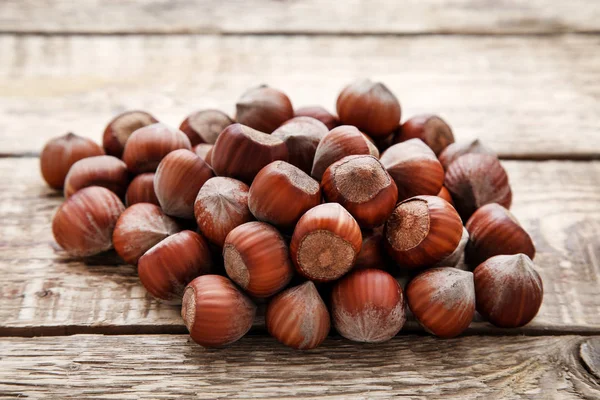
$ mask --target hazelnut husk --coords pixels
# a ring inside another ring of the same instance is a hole
[[[141,203],[149,203],[160,206],[160,204],[156,196],[154,189],[154,173],[144,173],[135,177],[128,186],[125,198],[128,207],[134,204]]]
[[[427,114],[415,116],[411,118],[402,124],[394,136],[394,143],[398,143],[417,138],[422,140],[428,146],[432,149],[436,156],[439,156],[446,147],[454,142],[454,137],[451,128],[443,119],[435,115]]]
[[[202,143],[209,144],[214,144],[219,134],[228,126],[234,122],[229,116],[221,111],[212,109],[207,109],[194,112],[187,117],[181,124],[179,129],[188,137],[192,146],[195,146]]]
[[[367,229],[382,225],[392,213],[398,198],[398,191],[395,183],[378,159],[369,155],[354,155],[345,157],[329,166],[323,175],[321,183],[324,195],[327,201],[341,204],[356,220],[361,227]]]
[[[104,150],[97,144],[91,140],[71,133],[51,139],[44,147],[40,155],[40,167],[42,176],[49,186],[55,189],[62,189],[68,172],[73,164],[82,159],[95,156],[104,155]]]
[[[449,144],[438,156],[440,162],[445,169],[447,169],[451,163],[460,157],[466,154],[481,154],[496,155],[495,152],[485,146],[478,139],[468,142],[457,142]]]
[[[131,135],[137,130],[141,128],[159,122],[152,115],[146,112],[137,110],[123,112],[112,119],[105,128],[103,136],[103,145],[107,155],[114,156],[118,158],[122,157],[126,143]]]
[[[407,141],[393,145],[382,154],[380,161],[394,180],[398,189],[398,200],[401,201],[414,196],[421,195],[437,195],[441,189],[444,182],[444,170],[433,152],[424,142],[419,139],[411,139]]]
[[[460,157],[449,166],[446,172],[444,184],[450,193],[456,208],[463,220],[467,221],[478,208],[486,204],[497,203],[508,209],[512,201],[512,193],[506,172],[496,156],[485,154],[467,154]]]
[[[476,266],[488,259],[497,255],[504,255],[524,253],[532,260],[535,256],[535,247],[529,234],[521,226],[515,217],[507,209],[496,203],[492,203],[483,206],[476,211],[468,220],[466,226],[470,236],[470,239],[466,249],[466,262],[472,266]]]
[[[102,155],[82,159],[73,164],[65,179],[64,192],[66,199],[79,190],[86,187],[93,186],[105,187],[115,193],[119,198],[123,198],[127,190],[129,178],[126,164],[121,160],[112,156]]]
[[[323,123],[313,118],[307,117],[296,117],[284,123],[271,134],[279,138],[284,141],[288,149],[289,155],[288,159],[289,163],[299,168],[306,173],[310,175],[316,150],[318,145],[321,140],[329,131]]]
[[[534,268],[534,264],[528,256],[523,254],[501,255],[495,256],[485,261],[474,270],[474,277],[476,300],[476,310],[487,320],[498,327],[507,328],[514,328],[523,326],[530,322],[536,315],[542,303],[543,295],[543,284],[541,278]]]
[[[332,114],[323,107],[321,106],[305,106],[307,107],[302,107],[295,110],[295,117],[310,117],[318,120],[326,126],[328,130],[331,130],[339,125],[339,121],[337,117]]]
[[[384,84],[364,79],[355,82],[344,88],[338,97],[336,106],[338,115],[342,124],[355,126],[362,131],[373,137],[381,137],[386,136],[394,132],[400,122],[401,112],[400,104],[398,100],[394,95]]]
[[[290,99],[282,92],[265,85],[260,85],[245,92],[236,104],[236,119],[239,123],[265,133],[271,133],[285,122],[294,117],[294,111]]]
[[[377,269],[362,269],[354,271],[335,283],[331,297],[331,310],[334,327],[344,337],[353,341],[374,343],[387,341],[396,335],[402,328],[406,320],[404,295],[401,288],[397,281],[387,272]]]

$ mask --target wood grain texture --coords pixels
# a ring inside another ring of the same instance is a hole
[[[320,103],[334,112],[335,100],[341,88],[358,77],[371,77],[384,82],[398,95],[403,107],[403,119],[422,112],[438,113],[449,122],[459,139],[480,138],[502,156],[510,158],[600,158],[600,121],[597,117],[600,109],[600,36],[526,37],[347,37],[277,36],[252,37],[186,36],[75,36],[60,37],[0,35],[0,154],[36,154],[49,138],[71,131],[99,140],[104,127],[114,115],[127,109],[145,109],[164,122],[177,126],[191,112],[201,108],[216,107],[233,114],[235,102],[246,88],[265,82],[288,93],[296,107]]]
[[[32,0],[3,0],[0,4],[0,32],[90,33],[285,33],[338,34],[409,34],[432,33],[489,34],[587,32],[600,30],[600,11],[595,0],[558,0],[551,3],[541,0],[473,1],[469,0],[385,1],[352,0],[343,2],[314,0],[279,1],[275,0],[241,0],[221,2],[206,0],[167,1],[163,0],[124,0],[120,1],[102,0],[47,0],[43,2]]]
[[[53,241],[50,224],[54,210],[63,198],[46,187],[38,174],[38,158],[0,159],[0,222],[0,334],[30,335],[51,334],[98,333],[185,332],[177,307],[161,304],[151,299],[139,283],[133,267],[121,265],[116,256],[102,256],[83,261],[71,259],[62,252]],[[535,260],[545,285],[545,298],[538,317],[529,325],[519,330],[501,331],[484,322],[473,322],[470,332],[540,334],[558,332],[586,333],[600,332],[600,298],[598,294],[600,275],[600,180],[600,162],[527,162],[505,161],[514,192],[514,213],[531,234],[538,250]],[[408,325],[408,331],[414,331],[414,325]]]
[[[289,349],[266,337],[248,337],[225,349],[203,349],[182,335],[122,336],[79,335],[67,337],[35,338],[0,338],[0,396],[9,397],[83,399],[191,398],[198,399],[234,398],[259,398],[268,399],[291,398],[364,399],[400,397],[414,399],[594,399],[600,397],[600,384],[582,365],[578,353],[580,344],[587,338],[575,336],[547,337],[474,337],[445,340],[415,336],[398,337],[386,343],[372,345],[353,343],[340,339],[328,339],[317,349],[305,352]]]

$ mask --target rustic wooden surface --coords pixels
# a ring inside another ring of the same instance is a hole
[[[37,154],[48,139],[70,130],[98,140],[106,124],[116,113],[133,108],[146,109],[168,124],[178,125],[191,111],[214,106],[233,114],[235,102],[246,88],[266,82],[287,92],[296,106],[321,104],[334,111],[335,100],[342,87],[358,77],[369,76],[384,82],[396,92],[403,106],[403,118],[422,112],[438,113],[449,121],[457,137],[466,140],[478,137],[504,157],[534,159],[544,158],[599,159],[600,99],[600,35],[584,35],[509,37],[434,36],[404,37],[241,36],[237,37],[201,36],[32,36],[0,35],[0,153]]]

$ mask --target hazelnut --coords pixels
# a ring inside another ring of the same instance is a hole
[[[248,222],[233,229],[226,237],[223,248],[224,265],[228,276],[251,296],[258,297],[269,297],[281,291],[290,281],[293,275],[293,269],[290,262],[287,244],[279,232],[271,225],[261,222]]]
[[[214,176],[212,169],[199,157],[194,153],[185,149],[180,149],[172,152],[165,156],[157,168],[154,179],[154,187],[156,195],[163,210],[166,214],[171,216],[190,219],[194,219],[194,203],[200,189],[206,181]]]
[[[474,279],[476,299],[476,310],[487,320],[498,327],[507,328],[512,328],[524,326],[534,318],[541,306],[543,295],[543,283],[530,258],[523,254],[514,255],[499,255],[486,260],[474,270]]]
[[[128,208],[121,215],[116,224],[112,238],[116,252],[128,264],[136,265],[140,257],[151,248],[167,237],[182,230],[176,221],[164,214],[158,206],[147,203],[138,203]]]
[[[407,141],[393,145],[382,154],[380,161],[394,180],[398,189],[398,200],[402,201],[408,198],[419,195],[437,195],[441,189],[444,182],[444,170],[432,150],[419,139],[411,139]]]
[[[290,99],[283,93],[277,90],[264,85],[260,85],[245,92],[236,104],[236,118],[237,122],[262,132],[271,133],[286,121],[294,117],[294,111]]]
[[[212,144],[200,143],[193,147],[192,151],[197,155],[209,165],[210,165],[210,154],[214,145]]]
[[[145,172],[154,172],[163,158],[172,151],[179,149],[186,149],[191,150],[191,145],[188,138],[181,131],[173,129],[162,123],[156,123],[136,130],[130,137],[126,144],[123,155],[123,159],[127,165],[130,172],[137,174]]]
[[[300,285],[289,288],[272,299],[268,305],[266,315],[266,325],[269,333],[280,342],[293,348],[304,350],[316,348],[324,341],[330,331],[330,316],[326,306],[312,281],[308,281]]]
[[[321,203],[321,194],[319,183],[298,168],[283,161],[274,161],[262,169],[255,178],[249,190],[248,205],[251,212],[258,220],[267,222],[286,230],[292,230],[299,219],[305,212]]]
[[[128,111],[118,115],[111,120],[105,129],[103,136],[103,144],[106,154],[121,158],[127,141],[133,132],[141,128],[158,122],[152,115],[146,112],[134,110],[136,111]]]
[[[338,118],[321,106],[306,106],[295,110],[295,117],[310,117],[318,120],[326,126],[328,130],[330,130],[338,126],[339,122]]]
[[[290,254],[297,271],[305,277],[314,281],[330,281],[338,279],[351,269],[361,249],[362,237],[359,226],[354,218],[340,205],[336,203],[329,203],[319,205],[306,212],[299,220],[293,234],[290,245]]]
[[[282,140],[286,145],[288,149],[289,155],[288,159],[289,163],[299,168],[309,175],[312,167],[316,150],[318,145],[321,140],[329,131],[325,125],[316,119],[308,117],[296,117],[286,122],[272,133],[272,135]]]
[[[383,224],[391,214],[397,202],[398,195],[397,186],[378,159],[369,155],[354,155],[345,157],[329,166],[322,178],[322,187],[326,201],[338,203],[348,210],[362,228],[373,228]]]
[[[79,160],[89,157],[103,155],[104,151],[101,147],[91,140],[71,133],[51,139],[44,147],[40,156],[40,165],[42,176],[49,186],[55,189],[62,189],[68,172],[72,165]]]
[[[219,134],[228,126],[234,122],[231,118],[224,113],[218,110],[209,109],[195,112],[188,116],[181,124],[179,129],[188,136],[189,139],[192,146],[202,143],[210,144],[214,144]]]
[[[206,347],[220,347],[235,342],[244,336],[251,329],[256,312],[256,305],[244,294],[226,277],[215,275],[204,275],[194,279],[186,288],[183,295],[181,315],[192,339],[197,343]]]
[[[405,304],[402,289],[396,280],[387,272],[376,269],[360,269],[352,272],[336,283],[333,289],[331,307],[333,323],[337,331],[344,337],[353,341],[374,343],[387,341],[396,335],[401,329],[405,322]]]
[[[200,232],[211,242],[218,246],[222,247],[226,237],[232,229],[244,223],[251,221],[253,218],[248,207],[248,193],[249,189],[247,185],[234,179],[222,177],[215,177],[208,180],[201,188],[195,201],[194,208],[194,213]]]
[[[276,160],[288,160],[288,151],[285,143],[278,138],[240,124],[234,124],[227,127],[219,136],[213,148],[211,155],[211,165],[217,175],[231,177],[250,184],[256,175],[263,167]]]
[[[117,220],[125,208],[120,199],[111,191],[103,187],[92,186],[79,191],[65,201],[58,209],[53,218],[52,225],[53,236],[57,243],[70,255],[79,257],[95,255],[113,248],[112,236]]]
[[[500,205],[495,203],[491,203],[483,206],[476,211],[467,222],[466,227],[470,235],[470,240],[466,252],[466,260],[468,264],[475,266],[496,255],[506,255],[523,253],[532,259],[535,257],[535,247],[530,236],[521,226],[517,220],[510,211]]]
[[[475,310],[475,292],[472,272],[446,267],[430,269],[420,274],[410,281],[406,289],[406,295],[408,306],[418,321],[428,332],[443,338],[451,338],[457,336],[467,329],[473,318]]]
[[[126,204],[128,207],[134,204],[141,203],[150,203],[155,205],[159,205],[159,203],[154,190],[154,173],[144,173],[135,177],[130,183],[126,193]]]
[[[466,228],[463,227],[462,234],[459,244],[451,254],[434,265],[437,267],[459,267],[459,264],[464,255],[466,247],[469,241],[469,234]]]
[[[333,129],[322,138],[316,150],[313,164],[311,174],[314,178],[320,181],[324,172],[330,165],[348,155],[357,155],[361,154],[379,157],[379,152],[371,140],[370,140],[354,126],[343,125]]]
[[[437,195],[439,197],[445,200],[449,203],[454,206],[454,204],[451,196],[449,191],[448,190],[445,186],[442,186],[442,187]]]
[[[372,230],[362,230],[362,244],[360,253],[358,255],[353,269],[368,269],[366,268],[386,269],[389,263],[386,252],[385,253],[383,230],[380,228]]]
[[[426,114],[413,117],[403,123],[398,131],[394,136],[394,143],[398,143],[417,138],[422,140],[426,145],[430,147],[437,157],[449,145],[454,143],[454,137],[451,129],[445,121],[438,116]]]
[[[413,268],[430,267],[451,255],[459,245],[463,232],[462,222],[458,214],[448,202],[436,196],[417,196],[404,201],[398,205],[386,223],[385,227],[386,247],[389,253],[402,268]]]
[[[449,165],[454,161],[463,155],[468,154],[481,154],[496,155],[495,152],[485,146],[477,139],[469,142],[458,142],[449,144],[439,155],[439,160],[442,165],[444,169],[448,169]]]
[[[210,273],[212,262],[210,250],[206,241],[199,234],[186,230],[174,234],[164,239],[144,253],[140,258],[138,264],[138,272],[141,283],[152,296],[158,299],[171,302],[180,302],[186,285],[198,276]]]
[[[512,201],[512,193],[506,172],[496,156],[483,154],[465,154],[452,163],[447,170],[444,183],[451,195],[457,210],[465,222],[478,208],[488,203],[497,203],[509,209]]]
[[[337,100],[337,113],[342,124],[355,126],[362,131],[373,137],[382,137],[391,134],[397,127],[400,121],[401,113],[401,109],[398,100],[394,95],[385,85],[365,79],[354,82],[342,90]]]
[[[119,198],[123,198],[127,189],[129,181],[128,173],[126,164],[116,157],[104,155],[99,155],[82,159],[74,163],[66,177],[64,188],[64,196],[67,198],[79,190],[86,187],[93,186],[105,187],[115,193]]]

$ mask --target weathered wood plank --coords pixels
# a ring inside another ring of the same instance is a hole
[[[54,210],[62,200],[61,196],[46,188],[38,174],[38,160],[34,158],[0,159],[0,236],[0,334],[17,335],[92,333],[185,332],[177,307],[161,304],[151,299],[139,284],[133,267],[121,265],[116,257],[99,257],[84,262],[68,258],[53,242],[50,225]],[[515,194],[513,211],[531,233],[538,250],[536,260],[545,285],[545,297],[539,316],[524,329],[502,333],[566,333],[600,332],[600,298],[598,294],[600,275],[600,193],[600,162],[527,162],[505,161]],[[487,323],[473,322],[469,332],[501,332]],[[407,326],[408,331],[414,331],[415,324]]]
[[[37,153],[48,139],[70,130],[99,140],[105,125],[117,112],[133,108],[147,109],[166,122],[177,126],[190,111],[205,107],[217,107],[233,114],[235,101],[247,87],[266,82],[287,92],[296,106],[321,104],[333,110],[338,93],[343,86],[361,76],[369,76],[384,82],[397,93],[403,106],[404,118],[423,112],[439,113],[452,125],[457,136],[463,139],[479,137],[503,156],[527,158],[600,158],[599,122],[600,95],[600,36],[530,37],[477,38],[473,37],[346,37],[340,38],[300,36],[237,37],[197,36],[58,37],[0,36],[0,153]]]
[[[203,0],[168,2],[161,0],[127,0],[121,1],[99,0],[82,0],[75,3],[69,0],[52,0],[41,3],[35,0],[3,0],[0,4],[0,32],[88,33],[273,33],[352,34],[409,34],[428,33],[491,34],[585,32],[600,30],[600,11],[595,0],[562,0],[549,3],[543,0],[505,0],[501,2],[458,0],[413,0],[398,2],[388,0],[380,1],[355,0],[348,2],[325,2],[317,0],[288,1],[254,0],[218,2]]]
[[[203,349],[182,335],[116,336],[78,335],[69,337],[23,338],[0,338],[0,396],[11,397],[80,399],[193,398],[206,399],[225,398],[311,398],[352,399],[405,397],[413,399],[479,399],[483,398],[538,399],[590,399],[600,397],[600,384],[582,365],[578,354],[580,345],[600,339],[575,336],[545,337],[472,337],[447,340],[416,336],[398,337],[386,343],[372,345],[352,343],[338,338],[330,338],[319,348],[306,352],[289,349],[266,337],[248,337],[225,349]]]

